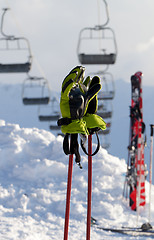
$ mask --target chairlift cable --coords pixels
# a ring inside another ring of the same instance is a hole
[[[37,58],[33,55],[33,58],[36,65],[43,78],[47,79],[47,78],[44,71],[43,70],[43,69],[40,64]],[[49,84],[48,79],[47,81],[49,90],[51,91],[51,88]]]

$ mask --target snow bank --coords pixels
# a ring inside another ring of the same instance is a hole
[[[67,182],[67,178],[68,156],[64,155],[62,148],[62,144],[63,140],[61,136],[55,137],[51,132],[34,128],[21,128],[16,124],[7,124],[4,120],[0,120],[0,217],[0,239],[19,240],[43,240],[50,239],[54,240],[63,239],[63,235],[65,208],[65,202]],[[126,168],[125,160],[112,156],[105,150],[101,148],[99,152],[93,159],[93,183],[92,206],[92,216],[97,219],[101,225],[106,227],[117,226],[134,226],[137,220],[136,213],[132,212],[122,197],[122,193]],[[69,239],[85,239],[86,231],[86,216],[87,208],[86,204],[87,196],[87,158],[81,151],[83,169],[81,170],[74,162],[73,170],[73,174],[70,218]],[[94,226],[91,231],[91,239],[129,239],[117,234],[109,233],[96,229]],[[146,209],[142,210],[139,220],[139,225],[147,221],[148,203]],[[154,209],[152,206],[152,214]]]

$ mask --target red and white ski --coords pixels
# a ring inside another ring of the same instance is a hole
[[[143,113],[142,90],[142,72],[138,72],[131,76],[131,96],[130,119],[130,137],[128,149],[129,153],[127,170],[126,179],[127,184],[129,187],[129,204],[132,210],[136,211],[137,210],[139,206],[144,206],[146,202],[145,195],[145,175],[144,152],[144,135],[145,125],[143,121]]]

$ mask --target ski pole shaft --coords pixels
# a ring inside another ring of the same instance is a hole
[[[151,213],[151,193],[152,179],[152,165],[153,151],[153,131],[154,125],[151,124],[150,127],[150,159],[149,174],[149,185],[150,183],[149,190],[149,221],[150,223]]]
[[[92,155],[91,157],[92,151],[92,135],[88,135],[88,155],[89,153],[88,158],[88,197],[87,212],[87,234],[86,239],[89,240],[90,240],[90,236],[91,222],[91,206],[92,190]]]
[[[71,190],[72,181],[72,177],[73,161],[73,154],[70,154],[69,157],[68,175],[67,186],[66,204],[65,217],[64,235],[64,240],[67,240],[68,238],[68,234],[69,222],[70,206]]]

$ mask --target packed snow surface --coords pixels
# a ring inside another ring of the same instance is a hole
[[[63,140],[62,136],[55,137],[51,132],[34,128],[22,128],[17,124],[12,124],[0,119],[0,240],[56,240],[63,239],[65,211],[68,165],[69,157],[64,154],[62,146]],[[125,160],[111,155],[104,149],[100,148],[98,154],[93,157],[92,216],[97,219],[100,226],[107,227],[112,227],[131,226],[129,227],[139,226],[148,221],[149,198],[148,197],[149,183],[146,182],[147,203],[145,208],[140,209],[138,218],[136,212],[131,211],[126,200],[122,196],[126,167]],[[88,162],[87,157],[80,149],[83,169],[81,170],[74,161],[73,170],[73,176],[71,198],[71,202],[69,232],[69,240],[79,240],[86,239],[87,190],[87,176],[88,172],[87,168]],[[91,239],[99,240],[106,239],[146,239],[142,238],[124,236],[120,234],[101,231],[95,225],[91,229]],[[154,206],[152,204],[151,209],[151,223],[154,227]],[[152,192],[152,203],[154,199],[153,190]]]

